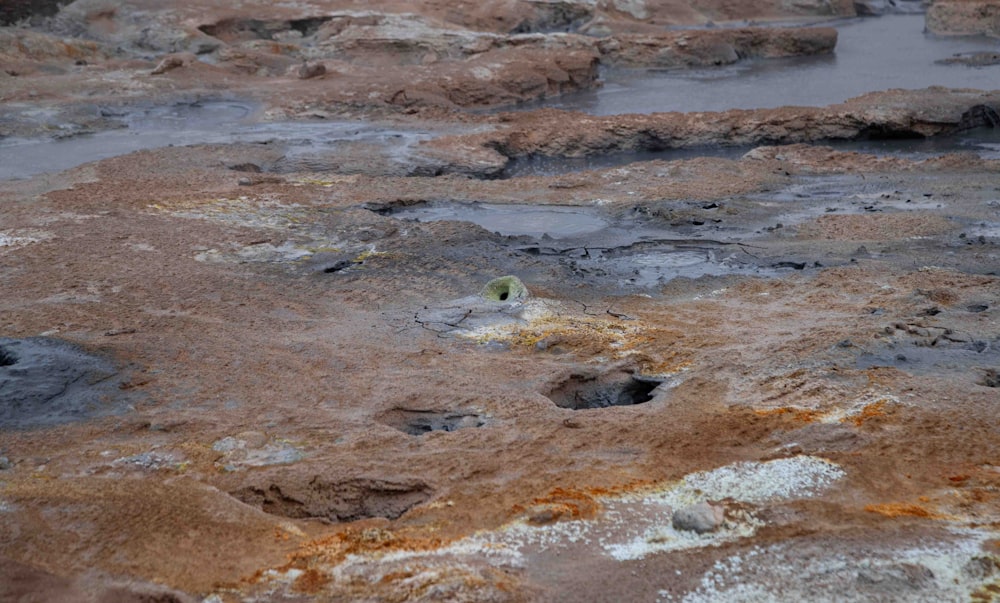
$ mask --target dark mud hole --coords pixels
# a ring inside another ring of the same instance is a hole
[[[393,409],[381,417],[380,421],[386,425],[413,436],[419,436],[436,431],[450,432],[468,428],[479,428],[488,424],[488,418],[472,412],[399,409]]]
[[[622,371],[617,371],[605,374],[575,373],[548,393],[547,397],[560,407],[576,410],[608,408],[614,406],[628,406],[641,404],[651,401],[655,396],[655,390],[661,384],[660,380],[641,377]]]
[[[305,481],[297,481],[291,478],[259,486],[248,486],[232,492],[232,496],[269,514],[298,519],[320,519],[333,522],[347,522],[376,517],[396,519],[415,506],[427,501],[434,491],[425,483],[417,479],[393,480],[358,478],[330,482],[319,475]]]
[[[124,406],[127,398],[121,391],[123,381],[119,372],[110,360],[88,353],[72,344],[55,339],[39,337],[23,339],[0,338],[0,428],[28,428],[49,426],[111,414]]]

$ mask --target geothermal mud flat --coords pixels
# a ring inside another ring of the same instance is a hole
[[[243,2],[239,9],[201,0],[168,2],[0,3],[0,300],[0,599],[18,601],[611,601],[992,600],[1000,593],[1000,279],[1000,99],[994,2],[840,2],[573,2]]]

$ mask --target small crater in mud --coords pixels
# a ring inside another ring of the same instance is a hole
[[[317,475],[307,481],[294,481],[290,479],[281,483],[271,483],[265,486],[248,486],[230,493],[236,498],[269,514],[298,519],[320,519],[333,522],[347,522],[376,517],[396,519],[415,506],[427,501],[434,492],[424,481],[413,479],[399,481],[363,478],[350,479],[339,481],[328,481]]]
[[[0,347],[0,367],[9,366],[16,364],[18,360],[17,356],[3,347]]]
[[[413,436],[420,436],[435,431],[443,431],[450,432],[468,428],[477,428],[485,426],[488,422],[487,418],[476,413],[424,410],[394,409],[385,414],[380,420],[383,424]]]
[[[619,371],[602,375],[582,374],[574,374],[548,393],[547,397],[560,407],[576,410],[605,408],[613,406],[625,406],[642,404],[653,400],[655,390],[662,381],[645,378],[640,378],[623,371]]]
[[[984,312],[989,309],[989,305],[985,304],[973,304],[966,307],[967,311],[971,313],[980,313]]]
[[[336,273],[341,272],[355,265],[356,262],[349,260],[341,260],[323,269],[323,273]]]
[[[977,384],[985,387],[994,388],[1000,387],[1000,373],[994,369],[989,369],[984,371],[983,377],[977,382]]]

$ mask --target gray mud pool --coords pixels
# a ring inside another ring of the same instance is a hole
[[[960,54],[998,51],[1000,42],[984,37],[943,37],[924,33],[924,15],[887,15],[880,17],[855,19],[836,23],[838,39],[834,55],[751,60],[724,67],[670,71],[609,69],[603,74],[604,86],[597,90],[568,95],[545,102],[544,106],[602,115],[634,113],[719,111],[787,106],[823,106],[838,103],[869,92],[893,89],[920,89],[932,86],[955,88],[996,89],[1000,83],[1000,64],[978,68],[963,65],[938,63]]]
[[[667,71],[606,69],[602,89],[569,95],[518,108],[552,107],[601,115],[673,111],[694,112],[793,105],[824,106],[869,92],[898,88],[918,89],[936,85],[954,88],[994,89],[1000,81],[1000,64],[981,67],[941,63],[957,54],[998,51],[998,41],[976,37],[945,38],[923,33],[923,15],[894,15],[838,22],[839,39],[834,55],[745,61],[728,67]],[[65,170],[81,164],[146,149],[201,144],[274,143],[285,155],[264,171],[355,173],[367,157],[376,157],[381,171],[393,175],[433,175],[435,167],[421,158],[419,142],[455,132],[397,127],[365,122],[296,121],[262,122],[254,118],[256,107],[248,103],[220,100],[179,103],[157,107],[104,110],[104,116],[121,127],[89,134],[66,129],[62,136],[0,139],[0,181]],[[738,157],[746,148],[706,148],[617,154],[585,158],[521,158],[511,161],[500,177],[547,175],[607,167],[653,159],[681,159],[699,156]],[[845,148],[873,153],[937,153],[964,149],[989,157],[1000,157],[1000,132],[996,127],[961,136],[931,141],[914,140],[881,142],[859,141]],[[37,109],[24,115],[45,122],[55,118]]]

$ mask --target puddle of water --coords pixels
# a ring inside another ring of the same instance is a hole
[[[853,151],[882,156],[886,155],[916,159],[949,153],[964,152],[971,152],[985,159],[1000,159],[1000,128],[992,128],[980,127],[949,136],[941,136],[925,138],[895,139],[871,139],[852,141],[835,141],[826,144],[840,151]],[[996,81],[1000,83],[1000,71],[998,71]]]
[[[924,33],[924,15],[888,15],[882,17],[858,19],[836,23],[839,36],[834,55],[752,60],[720,68],[665,71],[641,70],[607,70],[604,75],[605,84],[601,89],[562,97],[524,108],[553,107],[602,115],[633,113],[715,111],[734,109],[768,108],[791,105],[822,106],[841,102],[864,93],[894,88],[917,89],[937,85],[955,88],[994,88],[1000,75],[1000,65],[974,69],[963,65],[944,65],[934,62],[961,53],[997,51],[998,41],[983,37],[939,37]]]
[[[508,205],[473,203],[472,204],[424,205],[405,208],[392,214],[395,218],[415,220],[424,222],[445,220],[469,222],[505,236],[525,236],[540,237],[546,236],[556,239],[574,237],[599,231],[608,226],[607,222],[592,211],[581,207]]]

